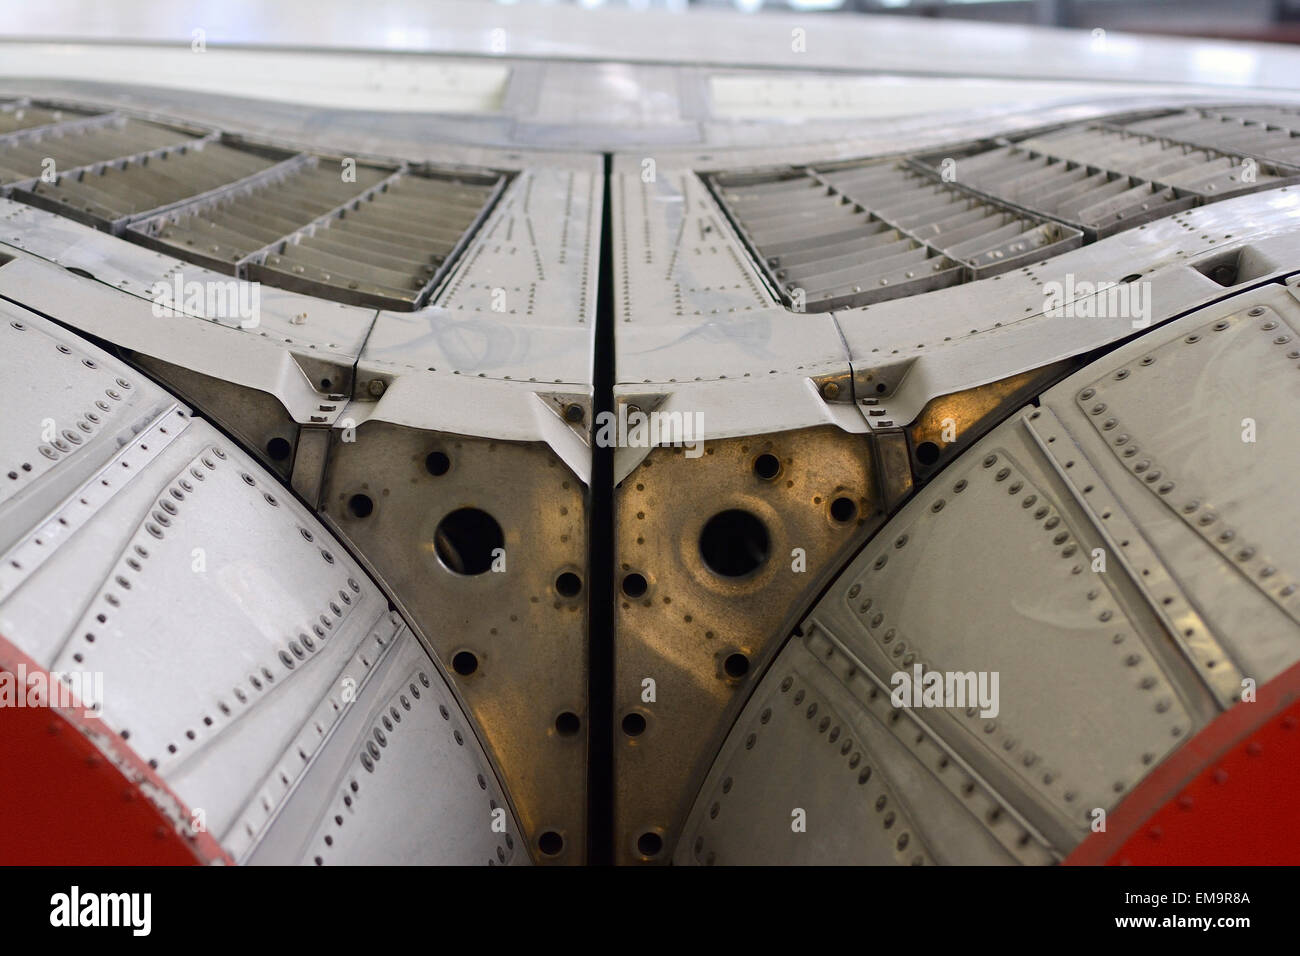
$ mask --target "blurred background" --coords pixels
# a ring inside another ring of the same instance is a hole
[[[776,11],[839,14],[874,14],[1076,28],[1116,30],[1139,33],[1277,42],[1300,43],[1300,0],[1084,0],[570,0],[577,5],[589,9],[603,7],[682,10],[688,7],[736,11],[750,14]],[[569,0],[483,0],[508,5],[561,3]]]

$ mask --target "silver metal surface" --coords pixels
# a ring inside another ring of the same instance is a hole
[[[319,514],[364,560],[371,572],[382,581],[451,680],[477,724],[514,800],[526,837],[540,858],[573,864],[584,859],[586,833],[588,522],[584,485],[549,447],[537,442],[504,442],[370,420],[356,426],[355,435],[333,434]]]
[[[894,17],[822,17],[772,11],[752,18],[711,10],[667,11],[607,8],[593,11],[574,5],[521,4],[484,6],[475,2],[447,0],[415,7],[397,0],[377,0],[362,19],[346,0],[327,0],[309,5],[289,4],[259,11],[147,0],[117,4],[110,11],[85,0],[60,0],[38,12],[18,9],[3,31],[9,37],[68,39],[66,24],[77,23],[76,36],[104,41],[140,40],[189,49],[196,23],[202,25],[211,48],[233,45],[523,57],[657,63],[697,63],[790,70],[895,71],[924,74],[1073,78],[1090,82],[1136,80],[1282,89],[1296,89],[1295,53],[1280,46],[1112,34],[1100,45],[1088,31]],[[804,44],[793,43],[795,29],[803,30]]]
[[[711,177],[747,242],[787,306],[796,311],[824,311],[916,294],[1001,272],[1060,253],[1081,244],[1081,230],[1050,223],[978,197],[897,161],[794,171],[779,179],[761,174]]]
[[[585,422],[590,423],[600,226],[603,205],[599,162],[595,157],[560,153],[539,156],[512,181],[431,303],[416,313],[379,312],[357,363],[358,398],[342,415],[358,424],[370,420],[458,434],[548,443],[580,480],[587,481],[591,458],[586,429],[574,430],[561,418],[564,405],[575,403],[586,409]],[[376,379],[384,384],[377,397],[367,386]]]
[[[1278,281],[1300,270],[1300,207],[1287,158],[1299,95],[1193,87],[1247,83],[1222,57],[1249,57],[1252,83],[1291,84],[1295,55],[1270,49],[1151,45],[1129,61],[1043,62],[1031,86],[815,72],[842,69],[858,26],[834,36],[818,21],[800,71],[748,71],[761,45],[790,46],[785,17],[744,23],[739,53],[704,36],[673,40],[672,50],[713,51],[695,67],[652,62],[654,37],[614,38],[616,17],[564,40],[569,61],[524,59],[559,42],[549,28],[480,62],[226,48],[219,13],[203,56],[176,46],[170,11],[131,36],[168,41],[153,47],[3,43],[13,102],[0,104],[0,343],[15,408],[0,437],[0,630],[46,666],[104,672],[104,717],[243,863],[582,862],[588,853],[591,693],[613,706],[613,858],[619,862],[1052,863],[1068,855],[1098,808],[1109,809],[1254,679],[1263,682],[1297,659],[1297,562],[1282,481],[1295,470],[1296,293]],[[999,715],[892,707],[890,676],[915,664],[1001,674]],[[664,427],[613,442],[612,527],[592,527],[598,406],[684,417],[704,444],[689,455]],[[159,285],[260,293],[257,321],[200,303],[159,314]],[[592,600],[613,597],[612,672],[590,686]],[[480,52],[453,8],[440,32],[411,43]],[[94,70],[131,50],[153,49],[147,72]],[[1210,61],[1169,72],[1161,50],[1210,49]],[[1105,310],[1108,282],[1136,294],[1140,315]],[[613,394],[597,343],[597,321],[612,323]],[[1108,88],[1058,82],[1082,71],[1134,83]],[[591,547],[612,545],[614,568],[588,568]],[[970,68],[944,31],[945,72]],[[532,30],[535,13],[493,11]],[[900,48],[874,66],[917,62]],[[334,178],[351,157],[358,180]]]
[[[1182,317],[1108,354],[1058,385],[961,455],[889,521],[836,580],[758,686],[704,784],[675,853],[676,862],[997,861],[1010,852],[1029,863],[1063,858],[1089,831],[1096,809],[1110,810],[1175,747],[1222,708],[1240,705],[1244,677],[1263,682],[1300,659],[1292,577],[1295,546],[1279,517],[1295,444],[1286,440],[1295,397],[1297,300],[1289,286],[1271,283]],[[996,714],[974,706],[899,704],[889,694],[922,670],[1000,675]],[[1013,849],[987,840],[1013,819],[1020,832]],[[886,836],[870,801],[897,814]],[[793,808],[806,811],[807,831],[791,831]],[[951,804],[954,777],[966,802],[965,814]],[[1252,409],[1258,409],[1260,432],[1242,432]],[[830,735],[852,739],[838,751]]]
[[[852,351],[858,402],[871,428],[890,428],[913,420],[929,400],[1123,340],[1139,331],[1144,318],[1086,306],[1099,295],[1073,283],[1117,283],[1130,277],[1139,282],[1153,325],[1224,296],[1233,288],[1294,271],[1300,194],[1285,186],[1278,190],[1224,201],[1142,226],[1015,272],[914,299],[881,303],[833,315]],[[1214,264],[1225,260],[1247,262],[1247,269],[1233,269],[1227,286],[1211,277]],[[1060,295],[1049,298],[1047,283],[1055,283]],[[1080,290],[1067,298],[1067,287]]]
[[[103,684],[98,716],[150,765],[187,806],[195,825],[215,834],[232,855],[279,862],[390,859],[404,847],[407,861],[479,863],[519,858],[512,812],[473,730],[435,666],[368,576],[312,514],[237,446],[126,365],[28,310],[4,303],[1,359],[13,398],[2,442],[13,471],[0,507],[0,631],[40,665],[62,674],[93,672]],[[406,784],[368,785],[344,810],[336,806],[367,761],[378,768],[371,746],[405,769]],[[440,735],[394,732],[390,751],[385,731],[409,684],[421,707],[407,722],[442,725]],[[52,457],[39,455],[40,436],[53,421]],[[326,835],[336,816],[348,820],[347,840]],[[414,846],[408,820],[419,820],[426,837]],[[314,834],[295,845],[300,825],[311,825]],[[269,832],[277,849],[255,850]],[[290,800],[289,823],[277,823]],[[33,458],[49,465],[25,469]]]
[[[735,865],[767,863],[777,859],[795,865],[1048,864],[1056,859],[1042,838],[969,764],[908,716],[900,718],[889,702],[889,688],[864,671],[816,628],[787,645],[748,704],[708,778],[674,855],[677,865]],[[807,829],[797,833],[793,826],[800,812]]]
[[[347,670],[361,690],[340,715],[334,699],[323,700],[302,734],[284,753],[280,767],[268,777],[263,794],[283,793],[285,768],[300,773],[247,859],[251,864],[382,865],[480,865],[527,864],[529,855],[519,844],[519,832],[501,790],[456,701],[411,633],[400,626],[397,634],[371,642],[356,653]],[[253,801],[239,823],[246,828],[266,815],[265,804]],[[232,832],[231,843],[240,842],[240,834]]]

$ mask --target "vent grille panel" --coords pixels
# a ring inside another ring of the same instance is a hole
[[[906,296],[1005,271],[1073,247],[1082,241],[1081,232],[987,200],[900,161],[776,171],[769,174],[712,175],[710,183],[787,306],[799,311],[825,311]]]
[[[404,171],[383,182],[383,188],[368,191],[363,198],[313,224],[273,247],[261,260],[250,265],[249,275],[277,286],[359,304],[408,310],[423,305],[504,187],[505,177],[499,174],[470,176]]]
[[[81,119],[94,115],[92,112],[24,101],[0,103],[0,137],[20,131]]]
[[[484,168],[439,169],[395,161],[361,162],[263,145],[217,130],[135,118],[118,111],[101,113],[22,99],[0,103],[0,194],[84,223],[164,253],[233,276],[344,303],[409,311],[424,305],[504,189],[508,175]],[[356,171],[345,179],[345,167]]]
[[[1095,239],[1156,218],[1189,208],[1197,202],[1195,194],[1139,177],[1047,154],[1017,144],[1000,147],[957,162],[957,175],[966,186],[1014,205],[1069,224]]]
[[[1285,171],[1266,166],[1256,169],[1256,182],[1243,181],[1244,157],[1209,149],[1199,149],[1187,144],[1100,126],[1093,126],[1078,130],[1068,130],[1023,141],[1017,144],[1020,148],[1038,151],[1053,157],[1104,168],[1132,177],[1139,177],[1164,184],[1184,188],[1205,198],[1220,198],[1238,193],[1280,184],[1296,175],[1296,170]]]
[[[992,140],[948,151],[886,159],[701,174],[784,304],[797,312],[856,307],[973,280],[1050,257],[1111,234],[1209,202],[1300,182],[1300,167],[1285,160],[1300,160],[1300,107],[1251,106],[1231,109],[1176,111],[1121,119],[1125,122],[1088,121],[1011,139]]]
[[[83,168],[196,141],[203,134],[129,118],[107,115],[88,120],[22,131],[0,139],[0,184],[18,186],[29,192],[36,185],[54,185],[39,180],[49,167],[47,160],[53,160],[53,173],[58,176],[73,173]]]
[[[204,142],[134,157],[60,175],[55,183],[39,181],[17,190],[18,195],[31,203],[118,233],[129,220],[237,182],[272,168],[291,154],[234,146],[218,142]]]
[[[1212,147],[1278,163],[1291,164],[1300,163],[1300,110],[1273,107],[1223,110],[1190,110],[1125,124],[1125,129],[1196,145]]]
[[[239,265],[374,188],[397,171],[392,167],[356,165],[356,182],[344,182],[339,163],[310,156],[299,165],[246,186],[233,188],[210,200],[187,205],[178,210],[135,223],[130,227],[131,237],[154,248],[236,275]]]

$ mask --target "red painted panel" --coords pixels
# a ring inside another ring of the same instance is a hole
[[[86,717],[82,707],[0,706],[0,818],[5,824],[0,834],[0,865],[172,865],[230,861],[210,835],[188,833],[188,811],[162,781],[100,718]],[[0,671],[11,681],[46,672],[0,636]]]
[[[1256,702],[1240,702],[1211,722],[1160,766],[1108,815],[1106,833],[1093,833],[1064,861],[1069,865],[1300,865],[1300,665],[1296,665],[1260,689]]]

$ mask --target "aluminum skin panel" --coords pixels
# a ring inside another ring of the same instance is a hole
[[[1299,304],[1293,287],[1274,281],[1195,311],[1107,354],[1052,388],[958,457],[881,529],[836,580],[757,687],[707,778],[674,853],[677,862],[711,863],[841,859],[830,847],[855,846],[854,861],[928,862],[930,854],[993,862],[1061,860],[1087,835],[1098,811],[1110,812],[1147,774],[1209,720],[1300,659],[1285,483],[1292,468]],[[863,810],[879,797],[844,768],[811,776],[808,731],[827,743],[829,727],[862,739],[861,760],[896,791],[881,794],[910,836],[907,855],[880,839],[880,820]],[[917,669],[999,675],[996,714],[951,698],[904,704],[888,699]],[[989,795],[1002,809],[954,816],[945,793],[934,786],[957,770],[964,796]],[[850,704],[854,700],[921,748],[908,755],[882,747]],[[1000,846],[960,833],[965,822],[992,839],[1010,814],[1023,835]],[[789,827],[794,807],[806,809],[806,831]],[[737,806],[725,796],[744,787],[753,799]],[[903,789],[921,775],[931,789]],[[793,711],[788,694],[806,693]]]
[[[438,669],[371,579],[311,513],[233,442],[110,355],[28,311],[4,305],[6,379],[20,389],[2,441],[8,455],[30,458],[51,414],[62,450],[41,473],[15,468],[29,479],[1,505],[0,630],[27,655],[53,672],[98,674],[97,717],[155,769],[187,806],[194,826],[212,833],[240,860],[284,819],[330,820],[344,765],[372,761],[371,744],[422,789],[401,790],[412,814],[425,814],[430,836],[408,857],[411,861],[478,863],[528,859],[512,849],[519,831],[489,761]],[[341,844],[338,859],[395,852],[409,837],[391,803],[372,797],[347,814],[366,842]],[[440,736],[407,733],[401,744],[382,742],[393,706],[404,712],[401,689],[412,683],[428,692],[420,720],[452,725]],[[304,844],[298,856],[268,853],[268,860],[309,862],[320,846]],[[334,780],[327,794],[299,784],[325,777]],[[459,770],[429,777],[430,766]],[[299,801],[285,817],[285,802],[292,794]]]

